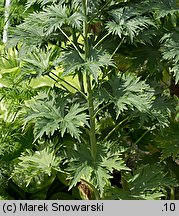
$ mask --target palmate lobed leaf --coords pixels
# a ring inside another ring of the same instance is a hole
[[[45,8],[43,12],[41,12],[42,16],[46,16],[47,18],[46,20],[45,18],[44,26],[46,30],[44,31],[48,32],[48,34],[57,29],[59,29],[64,25],[68,25],[74,28],[76,28],[80,30],[82,27],[82,21],[84,20],[84,16],[83,15],[80,11],[70,12],[68,8],[60,3],[58,4],[52,5]]]
[[[113,18],[113,21],[108,21],[106,25],[106,27],[110,33],[117,35],[121,38],[124,36],[125,37],[129,37],[131,42],[133,42],[135,37],[142,31],[150,26],[155,26],[151,19],[149,17],[143,16],[134,8],[126,7],[125,8],[121,8],[110,11],[109,15],[110,14]]]
[[[21,54],[26,54],[32,51],[33,51],[34,47],[39,47],[50,39],[49,34],[48,36],[44,30],[44,28],[43,21],[42,23],[39,17],[37,20],[37,14],[35,13],[32,18],[32,15],[24,20],[26,21],[16,27],[15,29],[12,29],[7,47],[14,47],[18,44],[21,44],[20,53]],[[36,16],[36,21],[33,20],[33,18],[35,18]],[[33,40],[30,39],[34,38],[33,39]]]
[[[142,12],[151,11],[154,15],[155,19],[158,19],[163,18],[169,16],[167,15],[173,16],[175,12],[177,15],[178,9],[175,0],[165,0],[159,1],[153,0],[147,1],[149,0],[144,0],[138,5],[137,6]]]
[[[77,165],[76,167],[74,176],[69,187],[69,191],[73,186],[76,186],[77,184],[82,178],[87,179],[88,179],[88,175],[89,177],[93,171],[92,167],[90,166],[89,165],[87,161],[83,162],[85,163],[81,163],[81,166]],[[69,171],[74,171],[74,167],[72,167],[67,170]]]
[[[1,74],[6,73],[13,72],[19,69],[19,65],[20,66],[18,58],[18,54],[17,50],[13,49],[3,50],[4,49],[0,50],[0,56],[1,54],[0,63],[0,72]]]
[[[60,126],[62,138],[65,132],[70,133],[72,137],[76,137],[79,141],[80,139],[79,134],[82,132],[78,129],[79,127],[80,126],[85,125],[89,126],[87,120],[87,115],[85,113],[81,113],[84,111],[84,108],[80,108],[79,105],[80,104],[76,104],[72,105],[68,112],[61,121],[60,124]]]
[[[156,10],[156,19],[159,19],[169,16],[173,17],[174,20],[175,18],[177,22],[177,14],[179,13],[179,9],[162,9],[158,8],[160,9]]]
[[[94,166],[94,172],[91,178],[93,185],[96,185],[100,192],[100,195],[103,196],[105,186],[110,185],[110,178],[112,178],[113,171],[122,171],[120,170],[126,171],[130,171],[130,168],[127,167],[125,162],[123,158],[123,154],[125,151],[125,149],[121,148],[117,142],[113,142],[110,141],[106,142],[98,143],[98,148],[97,161],[97,165]]]
[[[38,169],[45,172],[49,175],[50,175],[51,171],[51,169],[56,169],[57,171],[59,166],[60,160],[60,158],[55,156],[55,153],[51,150],[48,148],[44,148],[43,150],[39,151],[32,152],[28,151],[27,152],[28,154],[21,155],[19,158],[19,159],[21,162],[17,165],[23,168],[27,168],[28,170],[29,166],[31,166],[38,170]]]
[[[61,162],[61,158],[60,157],[56,157],[55,154],[54,150],[53,150],[48,147],[47,147],[43,149],[42,150],[33,152],[32,150],[27,150],[27,152],[22,154],[18,159],[20,160],[15,164],[14,169],[11,175],[12,180],[20,187],[24,190],[31,193],[41,190],[45,188],[50,185],[54,181],[56,174],[57,171],[61,171],[59,167],[59,166]]]
[[[56,64],[62,64],[62,65],[64,69],[64,71],[63,76],[73,73],[77,70],[80,70],[82,67],[84,63],[84,61],[83,57],[79,55],[79,54],[76,50],[73,50],[63,53],[61,57],[56,60]]]
[[[65,132],[70,133],[72,137],[79,139],[79,135],[81,132],[79,128],[80,127],[84,125],[88,125],[87,118],[87,114],[83,113],[84,109],[80,107],[80,105],[79,104],[75,104],[70,107],[68,111],[66,110],[66,106],[67,102],[64,98],[59,95],[58,95],[53,91],[52,91],[48,93],[44,92],[45,93],[40,93],[30,101],[26,103],[26,107],[27,111],[24,121],[24,125],[31,122],[34,123],[34,132],[35,138],[34,142],[39,138],[40,138],[45,134],[49,136],[54,134],[54,132],[60,130],[61,136],[63,137]]]
[[[174,102],[171,98],[163,96],[159,96],[159,94],[155,99],[150,110],[150,116],[151,120],[156,120],[156,121],[155,125],[160,127],[160,129],[164,128],[169,126],[170,123],[171,113],[174,112],[175,103]]]
[[[100,166],[96,167],[93,171],[91,178],[91,181],[94,186],[96,186],[96,187],[99,191],[102,198],[103,195],[105,186],[110,184],[110,178],[112,178],[111,174],[104,168]]]
[[[25,19],[24,26],[28,27],[33,26],[36,30],[38,27],[42,27],[43,31],[43,32],[46,36],[47,37],[53,32],[65,25],[70,27],[79,29],[80,31],[82,28],[82,21],[84,20],[84,16],[83,15],[79,10],[75,11],[71,11],[66,5],[61,2],[60,2],[56,4],[48,5],[42,9],[44,10],[39,12],[35,12],[31,14]]]
[[[128,149],[120,146],[119,145],[117,142],[106,141],[106,142],[99,144],[98,142],[98,150],[97,159],[100,164],[100,166],[106,168],[111,172],[111,174],[114,169],[119,171],[122,170],[129,170],[127,171],[131,170],[126,166],[125,162],[122,157],[123,153]]]
[[[34,138],[35,136],[34,142],[39,138],[41,138],[44,134],[53,136],[54,132],[59,129],[59,121],[57,120],[50,120],[49,118],[45,118],[44,116],[44,120],[43,117],[40,119],[38,117],[39,121],[37,121],[34,129]]]
[[[31,50],[34,46],[38,46],[39,47],[42,45],[46,44],[54,35],[56,30],[58,29],[58,30],[64,25],[80,29],[82,26],[83,14],[78,11],[76,11],[72,13],[69,10],[66,6],[61,3],[57,4],[45,7],[42,11],[38,12],[31,13],[27,18],[25,18],[24,22],[16,27],[16,28],[11,31],[12,35],[9,37],[11,38],[8,44],[8,46],[14,46],[18,43],[22,43],[21,51],[25,52],[26,49]],[[33,41],[30,39],[33,38]]]
[[[153,10],[155,18],[158,19],[165,18],[169,18],[169,17],[173,19],[175,16],[176,14],[176,17],[179,11],[177,7],[176,2],[175,0],[167,0],[159,1],[151,0],[150,2],[146,2],[146,6],[144,1],[144,6],[151,8],[151,10]]]
[[[64,66],[64,71],[63,76],[73,73],[80,70],[83,72],[85,72],[92,75],[97,82],[99,74],[102,72],[102,68],[104,68],[110,66],[114,66],[114,64],[111,58],[110,54],[105,51],[98,50],[96,49],[92,49],[89,55],[89,57],[85,62],[84,57],[84,55],[80,55],[78,54],[80,53],[75,50],[71,50],[70,52],[66,52],[55,62],[58,64],[62,64],[63,68]]]
[[[138,166],[137,169],[133,170],[133,174],[131,173],[125,173],[122,177],[122,178],[125,183],[125,188],[121,188],[113,187],[107,190],[104,196],[106,200],[107,199],[117,199],[134,200],[138,199],[139,200],[156,200],[160,199],[165,196],[166,191],[165,191],[164,187],[169,187],[173,185],[177,185],[177,184],[174,178],[170,177],[166,171],[165,170],[164,171],[165,167],[158,163],[156,164],[149,165],[149,164]]]
[[[144,81],[140,81],[140,78],[137,78],[131,75],[126,75],[128,76],[120,77],[113,77],[113,79],[109,81],[110,84],[113,92],[111,96],[111,99],[114,103],[116,107],[117,114],[117,118],[124,110],[126,110],[129,108],[135,108],[142,112],[143,111],[148,111],[151,107],[152,105],[152,101],[153,91],[148,84],[147,85]]]
[[[112,156],[108,158],[104,158],[102,162],[100,163],[101,167],[107,168],[107,170],[109,170],[112,174],[112,172],[114,169],[119,171],[122,170],[126,170],[130,171],[130,169],[126,167],[126,165],[123,159],[116,155],[117,156]]]
[[[117,143],[113,143],[108,142],[104,143],[99,143],[98,146],[98,152],[95,163],[91,155],[90,150],[86,148],[85,144],[81,143],[76,145],[76,149],[73,149],[69,147],[66,149],[68,158],[70,158],[73,160],[68,161],[68,166],[67,171],[71,173],[71,177],[73,180],[71,181],[70,188],[71,188],[77,184],[80,180],[80,179],[84,179],[94,186],[99,192],[101,196],[103,195],[105,186],[110,184],[110,178],[112,178],[112,176],[113,170],[117,170],[119,171],[124,170],[128,171],[130,170],[126,165],[121,155],[122,153]]]
[[[179,34],[177,32],[173,32],[175,33],[166,34],[162,37],[161,42],[163,43],[161,49],[163,60],[167,60],[171,66],[171,72],[175,73],[174,74],[175,80],[176,85],[179,81],[179,41]]]
[[[158,163],[158,164],[147,165],[143,165],[133,172],[133,177],[129,175],[127,178],[128,185],[132,193],[136,193],[147,190],[152,190],[156,188],[160,188],[160,187],[164,186],[168,187],[176,183],[175,180],[168,176],[167,177],[168,173],[164,171],[164,166]]]
[[[41,50],[36,48],[31,53],[26,55],[27,56],[22,57],[22,63],[23,61],[21,68],[22,68],[22,72],[25,76],[29,76],[31,75],[37,77],[50,73],[55,63],[55,55],[54,57],[55,50],[51,49],[50,49],[45,52]]]
[[[86,63],[84,65],[84,71],[86,71],[93,76],[96,82],[98,81],[98,77],[102,72],[102,68],[109,67],[107,66],[112,66],[114,67],[115,65],[112,59],[111,60],[111,55],[105,51],[94,49],[92,49],[90,53],[90,56]]]

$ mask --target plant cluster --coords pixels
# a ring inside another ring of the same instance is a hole
[[[12,10],[12,20],[18,17],[9,30],[9,39],[6,45],[1,45],[0,74],[0,161],[1,165],[0,172],[0,199],[139,199],[143,200],[152,199],[178,199],[179,179],[179,114],[178,110],[179,82],[179,2],[175,0],[127,0],[32,0],[21,1],[15,0],[12,5],[12,9],[19,7],[25,12],[17,16],[17,9]]]

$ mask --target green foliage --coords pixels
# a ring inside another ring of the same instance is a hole
[[[158,146],[162,151],[161,159],[165,159],[169,157],[172,156],[174,160],[178,158],[179,158],[179,133],[178,135],[179,128],[179,124],[174,122],[174,123],[171,124],[169,128],[166,128],[163,132],[163,134],[157,136],[156,139],[156,143],[157,141]]]
[[[12,179],[18,186],[31,193],[33,193],[39,190],[43,190],[50,185],[54,181],[55,177],[55,173],[60,170],[59,168],[60,158],[55,156],[55,154],[53,150],[52,150],[48,147],[47,147],[42,150],[33,152],[32,150],[27,150],[27,152],[22,154],[18,159],[20,161],[16,161],[15,166],[15,167],[11,176]]]
[[[175,82],[178,83],[179,79],[179,48],[179,44],[178,42],[179,36],[178,32],[173,32],[175,33],[165,34],[162,39],[163,45],[162,50],[163,58],[164,60],[168,60],[171,65],[171,72],[173,72],[175,77]]]
[[[15,36],[16,37],[13,37],[8,45],[9,47],[13,45],[13,46],[17,44],[18,42],[22,42],[23,45],[22,45],[24,49],[22,50],[27,53],[28,53],[28,51],[32,49],[31,46],[35,46],[39,45],[39,47],[42,43],[47,41],[48,40],[48,36],[46,36],[45,32],[44,34],[43,27],[38,25],[38,29],[36,24],[36,26],[32,25],[31,24],[27,30],[26,26],[24,24],[23,22],[22,24],[15,28],[17,29],[13,30],[12,31]],[[33,42],[30,42],[31,38],[34,38]],[[18,30],[18,31],[15,30],[19,29]]]
[[[109,191],[109,193],[106,198],[109,199],[140,199],[144,200],[153,199],[159,199],[164,196],[166,192],[162,188],[166,186],[169,187],[174,184],[176,184],[174,179],[168,176],[167,172],[164,171],[164,167],[163,167],[159,164],[153,164],[152,166],[148,165],[140,166],[136,171],[135,169],[132,176],[129,172],[129,174],[123,176],[123,184],[125,185],[123,189],[113,188],[113,189]]]
[[[151,0],[148,4],[146,2],[146,6],[149,6],[147,7],[152,8],[155,13],[153,14],[155,14],[155,18],[158,19],[166,18],[170,20],[175,27],[177,23],[177,15],[179,11],[176,4],[176,1],[174,0],[164,1],[166,0],[161,1],[157,1],[157,3],[155,0]]]
[[[177,192],[179,174],[178,169],[179,141],[178,132],[178,64],[179,60],[178,43],[178,7],[175,0],[147,0],[111,1],[105,0],[87,1],[43,0],[23,1],[15,0],[12,5],[11,28],[9,32],[9,40],[6,47],[0,46],[0,160],[2,165],[0,169],[0,198],[27,199],[152,199],[173,199],[178,197]],[[25,13],[19,14],[17,8]],[[4,29],[2,21],[0,32]],[[3,14],[3,7],[0,13]]]
[[[74,50],[64,53],[60,59],[56,61],[58,61],[60,64],[62,61],[62,65],[64,68],[64,76],[71,73],[77,71],[75,70],[80,70],[85,71],[93,76],[96,82],[98,79],[98,75],[99,77],[100,72],[102,72],[102,68],[109,66],[114,66],[113,61],[112,63],[111,57],[107,52],[103,52],[99,50],[94,49],[89,53],[89,57],[87,61],[84,60],[84,56],[79,55],[78,51]]]
[[[26,17],[28,13],[27,10],[25,13],[25,5],[26,0],[20,0],[22,1],[16,0],[12,0],[11,3],[11,5],[9,13],[9,19],[12,26],[15,26],[19,24],[23,21],[24,17]],[[4,1],[0,1],[0,18],[1,16],[0,23],[0,35],[2,36],[4,30],[5,22],[4,16],[5,10],[5,1],[3,0]]]
[[[27,0],[26,4],[26,8],[28,8],[32,6],[34,4],[41,4],[39,5],[43,6],[49,3],[54,3],[58,1],[56,0]]]
[[[112,16],[114,20],[112,21],[107,22],[107,24],[106,26],[109,32],[119,36],[121,38],[127,36],[133,44],[134,40],[134,38],[140,34],[140,32],[149,27],[154,26],[154,24],[150,18],[140,15],[138,11],[135,10],[135,8],[129,7],[122,7],[124,8],[115,9],[111,11],[110,12],[111,17]]]
[[[113,94],[114,99],[113,99],[116,106],[117,112],[117,118],[121,113],[121,112],[128,109],[128,107],[132,108],[137,108],[140,112],[144,112],[150,109],[152,102],[153,90],[144,81],[140,81],[140,77],[136,78],[135,77],[131,75],[127,75],[126,77],[114,77],[110,80],[110,84],[112,88]]]
[[[17,55],[18,55],[17,51],[14,49],[9,50],[8,52],[1,47],[1,51],[0,52],[1,52],[0,67],[1,67],[0,72],[1,74],[8,73],[13,72],[11,73],[18,71],[19,67],[19,63]]]
[[[72,177],[72,180],[70,184],[70,188],[71,188],[77,184],[81,179],[83,179],[90,183],[99,189],[100,195],[101,197],[103,194],[105,186],[110,184],[110,180],[112,172],[115,170],[119,171],[124,170],[130,170],[125,164],[124,160],[123,162],[122,153],[126,150],[122,148],[121,149],[118,143],[106,142],[103,143],[98,143],[98,151],[96,159],[96,161],[93,161],[93,159],[91,155],[89,146],[85,146],[87,145],[83,143],[81,144],[74,144],[73,148],[68,145],[66,147],[65,156],[70,159],[68,162],[68,166],[67,171],[71,173],[71,175],[70,180]],[[84,151],[86,151],[86,152],[84,156]]]
[[[0,200],[2,200],[7,199],[8,195],[5,190],[7,186],[7,178],[3,175],[3,171],[1,169],[0,171],[0,182],[1,186],[0,193]]]
[[[55,60],[53,57],[55,52],[56,51],[51,49],[45,52],[45,53],[41,50],[35,49],[34,52],[32,52],[24,57],[22,57],[23,64],[22,67],[22,73],[25,75],[29,74],[28,75],[28,76],[37,77],[37,76],[39,77],[46,74],[50,73],[50,72],[53,68],[55,65]]]
[[[47,29],[46,28],[44,29],[48,32],[46,33],[50,33],[53,31],[58,29],[64,25],[66,25],[65,24],[73,27],[74,28],[81,29],[82,25],[82,20],[83,22],[84,18],[83,14],[79,12],[75,12],[71,14],[69,10],[66,6],[59,4],[55,4],[50,6],[45,9],[43,14],[41,15],[47,16],[46,22],[44,24]]]
[[[88,125],[87,120],[87,115],[83,114],[84,109],[78,103],[74,104],[69,107],[67,104],[67,100],[61,95],[57,95],[54,91],[47,92],[49,93],[44,92],[40,93],[36,96],[26,103],[27,110],[27,114],[24,120],[24,124],[31,122],[35,124],[34,129],[34,135],[35,139],[34,142],[39,138],[40,138],[45,134],[49,136],[54,134],[55,131],[58,130],[60,131],[62,137],[64,136],[65,132],[69,133],[71,136],[76,138],[80,140],[80,136],[81,131],[80,131],[79,127],[83,126]]]
[[[19,155],[23,148],[22,143],[21,145],[20,141],[22,138],[22,137],[20,129],[20,124],[19,124],[16,122],[7,122],[1,121],[0,128],[0,152],[1,160],[5,159],[7,160],[11,160],[15,155],[16,157]],[[11,135],[12,133],[12,137]]]

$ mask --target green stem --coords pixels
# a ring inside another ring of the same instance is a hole
[[[96,157],[97,151],[97,145],[95,131],[95,123],[94,110],[94,106],[93,102],[92,93],[91,84],[90,75],[86,74],[87,87],[88,99],[88,107],[90,119],[90,136],[91,152],[92,156],[95,160]]]
[[[134,144],[132,144],[132,147],[134,147],[138,144],[137,143],[141,141],[141,139],[151,130],[148,130],[144,132]]]
[[[99,112],[110,105],[110,104],[114,103],[112,101],[106,104],[102,107],[98,109],[95,113],[95,118]]]
[[[75,44],[70,38],[71,37],[67,37],[69,36],[60,28],[59,28],[62,33],[73,46],[78,53],[81,58],[83,59],[83,57],[77,46]]]
[[[100,39],[95,45],[94,48],[95,48],[101,44],[110,34],[109,32],[108,34],[104,34],[106,35]]]
[[[112,54],[110,58],[112,59],[115,54],[122,44],[124,40],[124,37],[120,42],[118,46],[116,48]]]
[[[57,80],[49,74],[48,73],[48,77],[55,81],[57,84],[58,82],[58,80]],[[60,83],[61,86],[70,93],[70,92],[64,85]]]
[[[85,99],[86,99],[86,94],[85,96],[84,92],[81,91],[74,86],[70,84],[70,83],[56,75],[54,72],[51,72],[51,74],[53,74],[57,79],[57,80],[55,79],[50,75],[48,76],[51,78],[55,81],[58,82],[58,81],[59,80],[70,86],[72,88],[78,92],[80,92]]]
[[[95,124],[94,109],[93,98],[92,94],[92,90],[90,74],[87,73],[87,71],[86,70],[86,75],[87,91],[88,108],[90,120],[90,137],[91,153],[94,160],[95,160],[97,152],[97,146],[95,130]],[[83,30],[84,44],[85,58],[85,62],[87,61],[89,53],[88,35],[88,28],[87,11],[87,0],[82,0],[83,11],[85,18],[84,22],[83,23]]]
[[[117,124],[108,134],[104,139],[104,141],[108,141],[107,140],[111,135],[113,132],[117,130],[119,126],[129,119],[129,117],[126,118]]]
[[[170,189],[170,200],[175,200],[175,189],[176,188],[172,187]]]

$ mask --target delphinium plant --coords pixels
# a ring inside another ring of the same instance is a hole
[[[177,111],[179,74],[178,69],[178,10],[176,0],[162,1],[147,0],[143,1],[97,0],[93,1],[83,0],[60,0],[34,1],[25,2],[26,17],[17,25],[8,30],[10,36],[5,49],[1,48],[1,82],[3,86],[1,90],[2,99],[0,151],[2,164],[0,181],[5,182],[4,178],[8,179],[8,184],[3,186],[2,197],[14,196],[19,199],[158,199],[177,198],[177,190],[179,178],[178,160],[179,150],[179,143]]]

